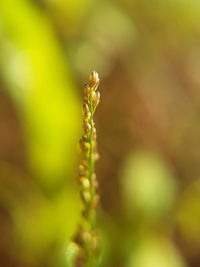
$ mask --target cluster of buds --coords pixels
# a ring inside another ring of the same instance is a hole
[[[80,147],[82,154],[82,158],[81,163],[79,166],[78,182],[80,183],[81,187],[80,193],[83,204],[83,209],[82,211],[83,217],[87,225],[85,230],[82,226],[78,234],[79,243],[83,249],[83,250],[87,250],[87,255],[89,250],[95,251],[97,247],[97,237],[95,227],[96,207],[98,203],[99,199],[97,192],[98,183],[96,178],[95,169],[95,162],[99,157],[97,150],[97,144],[96,139],[97,137],[96,130],[93,118],[96,108],[100,100],[100,94],[97,89],[99,84],[99,78],[97,73],[94,70],[90,75],[89,80],[89,84],[85,84],[84,89],[84,101],[82,109],[83,115],[83,135],[79,142]]]
[[[97,90],[99,84],[99,80],[98,75],[94,70],[90,75],[89,80],[89,84],[85,84],[84,89],[84,101],[82,109],[83,115],[83,130],[84,132],[82,137],[79,142],[80,146],[83,156],[81,164],[79,166],[79,182],[81,185],[81,197],[84,203],[83,215],[87,220],[91,214],[91,212],[94,213],[96,207],[98,200],[97,202],[98,197],[96,191],[98,185],[97,182],[95,172],[95,162],[99,156],[97,150],[97,144],[96,139],[97,137],[96,130],[93,118],[95,111],[100,99],[100,94]]]

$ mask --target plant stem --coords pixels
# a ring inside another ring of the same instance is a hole
[[[81,247],[84,254],[83,266],[92,267],[96,266],[97,260],[97,247],[96,220],[96,208],[98,201],[98,196],[96,191],[97,185],[95,170],[95,162],[98,155],[96,149],[96,131],[94,121],[94,113],[98,104],[100,99],[100,95],[97,89],[99,82],[98,74],[94,70],[90,76],[90,81],[89,85],[85,85],[84,91],[85,95],[83,107],[83,128],[84,132],[83,136],[80,141],[80,146],[83,153],[83,158],[82,163],[79,167],[79,181],[81,185],[81,195],[83,203],[83,213],[84,223],[80,227],[79,231],[76,238],[79,242]]]

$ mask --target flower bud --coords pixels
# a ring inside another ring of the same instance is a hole
[[[85,168],[81,163],[79,166],[79,175],[82,176],[85,174]]]
[[[95,136],[97,132],[95,127],[93,127],[93,132],[92,132]]]
[[[83,177],[81,177],[80,180],[80,182],[84,189],[88,189],[90,187],[90,183],[88,179],[89,178]]]
[[[88,106],[87,103],[84,103],[82,108],[83,114],[87,116],[90,111]]]
[[[99,195],[96,194],[93,200],[93,201],[92,205],[94,209],[96,208],[99,203],[100,199]]]
[[[99,184],[97,180],[94,180],[93,182],[93,186],[95,190],[98,188]]]
[[[99,91],[97,91],[93,94],[92,99],[93,103],[96,107],[97,106],[100,100],[100,95]]]
[[[91,242],[92,238],[91,233],[86,231],[85,230],[82,234],[82,236],[83,240],[87,243]]]
[[[99,153],[95,152],[94,155],[94,159],[97,160],[100,158]]]
[[[94,172],[91,177],[92,181],[95,181],[96,179],[96,174]]]
[[[87,203],[91,200],[91,196],[89,192],[87,191],[82,191],[81,193],[81,197],[84,202]]]
[[[93,71],[90,75],[89,79],[90,81],[91,87],[94,87],[95,89],[96,90],[100,80],[99,81],[98,73],[95,71]]]
[[[79,146],[82,152],[85,150],[85,143],[82,138],[81,140],[80,138],[79,142]]]
[[[83,124],[83,128],[85,132],[89,132],[91,130],[91,126],[88,122],[84,121]]]
[[[86,94],[88,96],[90,94],[91,90],[90,86],[87,84],[85,84],[84,89],[85,96]]]
[[[90,149],[90,143],[84,143],[84,152],[88,152]]]
[[[97,102],[96,104],[97,106],[100,100],[100,92],[98,90],[96,93],[96,102]]]
[[[88,163],[84,158],[81,162],[81,164],[85,167],[89,166],[88,165]]]
[[[88,141],[84,141],[84,139],[80,139],[79,142],[79,146],[82,152],[86,152],[89,151],[90,147],[90,143],[89,145]]]

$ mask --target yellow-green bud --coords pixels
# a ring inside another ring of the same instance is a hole
[[[92,101],[95,107],[96,106],[97,106],[100,100],[100,95],[99,91],[97,91],[93,93],[92,96]]]
[[[86,94],[88,96],[90,94],[91,90],[90,86],[87,84],[85,84],[84,89],[85,96]]]
[[[91,200],[91,196],[89,192],[87,191],[82,191],[81,193],[81,197],[84,202],[87,203]]]
[[[84,121],[83,124],[83,128],[85,132],[89,132],[91,130],[91,126],[88,122]]]
[[[82,109],[84,115],[87,115],[90,111],[88,106],[87,103],[84,103]]]
[[[82,176],[84,175],[86,170],[85,171],[85,167],[81,164],[79,166],[79,175]]]
[[[89,178],[83,177],[81,177],[80,180],[80,182],[84,189],[88,189],[90,187],[90,183],[88,179]]]
[[[89,80],[90,78],[90,80],[91,87],[94,87],[95,91],[96,90],[100,80],[99,81],[98,73],[95,71],[93,71],[90,75]]]

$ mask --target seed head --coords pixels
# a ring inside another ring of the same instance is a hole
[[[87,257],[88,257],[86,249],[89,248],[94,255],[98,249],[98,243],[97,234],[93,230],[95,222],[96,214],[96,208],[99,201],[99,197],[97,193],[98,183],[96,179],[95,168],[95,162],[99,157],[97,150],[96,134],[96,130],[93,116],[97,106],[100,100],[100,94],[97,90],[100,81],[97,72],[93,71],[89,77],[89,83],[84,85],[84,102],[82,107],[83,117],[83,136],[79,142],[82,153],[82,158],[81,163],[79,166],[79,174],[77,180],[81,187],[80,190],[80,194],[82,201],[83,206],[82,215],[84,219],[84,225],[82,230],[78,232],[78,236],[81,241],[79,243],[81,248],[84,253],[85,258],[83,262],[85,263],[89,262]]]

